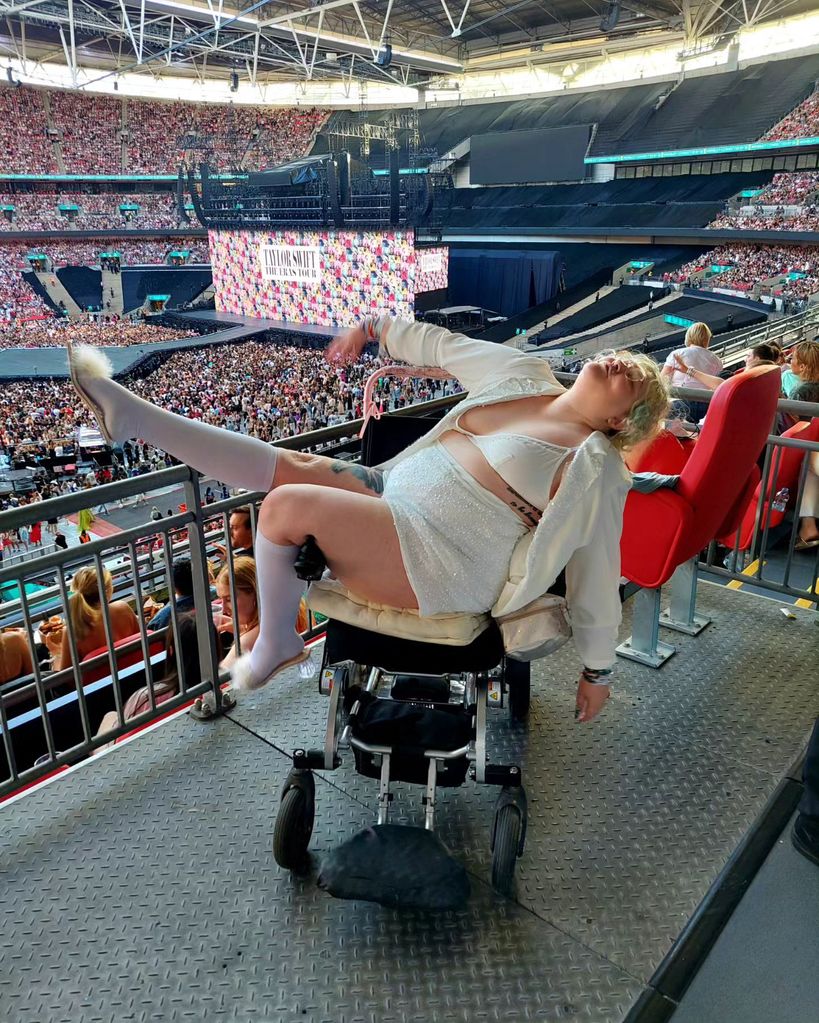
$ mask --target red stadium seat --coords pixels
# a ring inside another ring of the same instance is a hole
[[[781,524],[786,512],[772,508],[773,497],[785,487],[790,491],[790,504],[795,501],[804,453],[801,449],[783,447],[774,453],[762,510],[759,529],[771,528]],[[720,542],[727,547],[733,547],[737,541],[736,533],[739,528],[738,550],[748,550],[752,542],[761,488],[761,484],[757,479],[754,489],[749,493],[736,522],[726,524],[726,528],[720,531]],[[783,437],[797,437],[806,441],[819,441],[819,417],[806,422],[799,422],[783,433]]]
[[[142,648],[139,642],[140,634],[136,633],[130,636],[125,637],[115,642],[114,648],[117,652],[116,663],[118,670],[143,662]],[[110,675],[110,665],[107,659],[92,668],[82,668],[83,684],[88,684]],[[165,647],[164,636],[154,637],[149,633],[148,638],[148,649],[151,656],[162,652]],[[107,653],[107,646],[102,646],[90,652],[82,659],[84,663],[99,655]],[[138,643],[134,649],[122,652],[121,648],[134,642]]]
[[[633,473],[646,472],[654,472],[672,475],[680,474],[692,451],[695,442],[691,440],[682,440],[664,429],[655,439],[631,450],[626,461],[629,468]]]
[[[703,548],[737,519],[759,477],[756,462],[770,432],[779,395],[780,379],[778,368],[763,366],[738,374],[720,386],[713,396],[702,432],[680,472],[676,490],[661,489],[650,494],[630,493],[626,503],[621,544],[622,575],[643,588],[635,613],[634,636],[617,650],[624,656],[657,666],[673,653],[673,648],[657,642],[660,588],[684,565],[677,581],[689,609],[681,620],[675,613],[675,600],[672,596],[672,613],[664,618],[664,624],[695,634],[708,622],[694,620],[693,608],[696,578],[695,558]],[[655,469],[654,463],[643,467]]]

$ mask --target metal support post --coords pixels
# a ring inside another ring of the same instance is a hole
[[[210,608],[211,604],[210,587],[205,547],[202,508],[198,473],[191,468],[189,477],[184,484],[185,501],[188,510],[194,517],[188,529],[194,605],[197,622],[197,637],[202,681],[211,681],[212,688],[191,711],[191,716],[198,720],[208,720],[220,715],[233,708],[237,702],[231,692],[223,693],[220,686],[215,632],[211,624]]]
[[[390,762],[391,758],[389,753],[384,753],[382,756],[379,786],[378,801],[378,812],[377,823],[380,825],[387,824],[389,815],[389,806],[391,798],[390,789]]]
[[[436,795],[437,773],[439,761],[430,756],[428,767],[428,773],[427,786],[425,800],[425,822],[424,826],[426,830],[432,831],[434,827],[434,817],[436,805]]]
[[[671,579],[671,594],[670,607],[660,615],[660,626],[692,636],[698,635],[711,621],[710,617],[696,613],[696,603],[698,578],[696,557],[678,566]]]
[[[656,668],[664,663],[677,651],[674,646],[660,642],[658,638],[659,626],[661,589],[642,589],[636,594],[633,621],[633,634],[615,650],[619,656]]]

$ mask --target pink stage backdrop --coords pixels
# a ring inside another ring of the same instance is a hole
[[[448,265],[449,251],[447,246],[416,248],[415,294],[448,288]]]
[[[217,310],[241,315],[322,326],[345,326],[372,312],[385,312],[412,320],[414,304],[415,256],[413,232],[289,231],[216,231],[208,232]]]

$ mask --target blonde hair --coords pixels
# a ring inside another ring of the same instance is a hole
[[[100,620],[102,615],[98,575],[93,567],[83,567],[77,571],[71,581],[72,596],[69,601],[69,614],[72,630],[77,641],[83,639]],[[112,576],[106,568],[103,572],[103,582],[106,598],[110,599],[113,590]]]
[[[698,322],[690,325],[687,330],[685,336],[685,345],[703,348],[708,348],[712,336],[712,332],[708,325],[703,322]]]
[[[233,563],[234,571],[234,583],[236,590],[253,593],[256,603],[256,608],[252,620],[247,624],[248,628],[254,628],[259,624],[258,611],[257,581],[255,560],[251,557],[241,556],[234,559]],[[230,585],[229,565],[225,565],[220,571],[216,581],[217,586],[222,585]]]
[[[796,345],[793,350],[792,365],[795,360],[799,365],[805,372],[797,374],[803,382],[819,381],[819,342],[807,340]]]
[[[612,445],[620,451],[626,451],[636,445],[653,438],[659,431],[663,421],[666,417],[670,406],[670,383],[662,375],[661,368],[656,361],[648,355],[625,350],[614,353],[617,358],[638,368],[641,372],[645,386],[643,395],[632,406],[626,418],[624,426],[610,438]]]

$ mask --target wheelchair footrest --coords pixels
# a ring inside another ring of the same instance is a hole
[[[515,765],[507,765],[487,764],[485,768],[485,784],[504,786],[516,787],[522,784],[521,772],[519,767]]]

